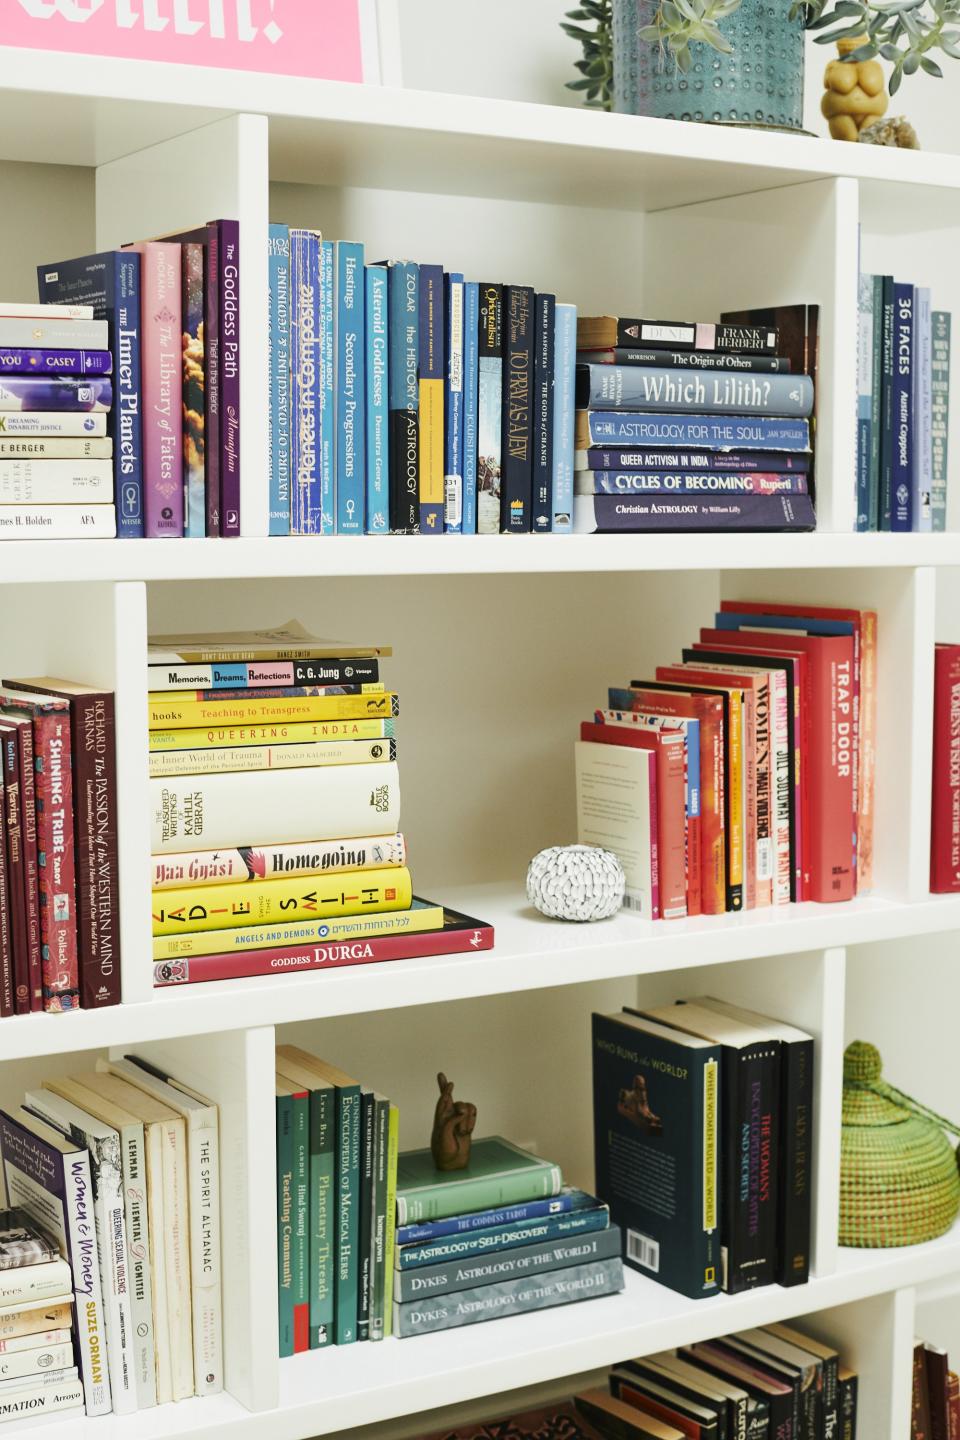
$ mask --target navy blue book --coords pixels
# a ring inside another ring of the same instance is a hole
[[[553,294],[537,294],[535,302],[534,333],[534,386],[532,482],[532,531],[549,534],[552,525],[553,489],[554,368],[556,300]]]
[[[915,294],[913,285],[894,282],[893,342],[894,358],[892,396],[891,522],[891,531],[912,531],[916,526],[916,476],[914,430],[914,363]]]
[[[891,530],[893,485],[892,480],[894,435],[893,387],[895,366],[894,353],[894,277],[885,274],[882,278],[881,324],[880,339],[881,350],[880,463],[879,529],[885,531]]]
[[[38,267],[38,292],[41,303],[87,304],[94,307],[94,317],[107,320],[109,347],[114,358],[115,404],[107,419],[107,429],[114,442],[114,487],[118,538],[141,538],[144,534],[143,475],[141,412],[141,316],[140,255],[131,252],[110,251]]]
[[[388,397],[389,419],[389,519],[391,532],[414,533],[419,527],[419,394],[418,371],[419,341],[419,266],[410,262],[384,261],[388,268]]]
[[[530,532],[532,523],[532,460],[534,361],[534,291],[528,286],[505,286],[503,300],[503,384],[502,399],[501,532],[519,533]]]

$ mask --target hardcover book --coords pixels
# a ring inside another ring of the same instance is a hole
[[[712,450],[757,450],[807,453],[810,449],[809,421],[805,419],[782,419],[763,416],[697,415],[679,413],[636,414],[605,409],[601,410],[578,410],[576,415],[575,444],[577,450],[586,450],[591,446],[628,447],[693,447]]]
[[[578,324],[578,347],[583,349],[631,346],[690,351],[700,349],[764,354],[777,352],[779,336],[775,327],[761,323],[725,323],[685,322],[601,316],[581,318]]]
[[[530,287],[509,285],[504,287],[503,304],[502,477],[500,529],[504,533],[522,533],[531,531],[533,454],[534,318],[534,292]]]
[[[182,245],[181,303],[183,477],[184,493],[184,535],[190,538],[203,538],[206,532],[206,496],[205,479],[206,457],[205,408],[206,368],[204,322],[205,315],[204,288],[205,255],[202,244],[191,242]]]
[[[522,1149],[501,1136],[473,1140],[467,1169],[455,1172],[438,1172],[429,1149],[403,1152],[399,1157],[397,1187],[397,1222],[400,1226],[553,1195],[560,1191],[563,1180],[558,1166]]]
[[[386,267],[367,266],[365,279],[366,289],[366,472],[365,527],[367,534],[382,534],[389,532],[389,425],[388,284]]]
[[[419,280],[419,482],[420,531],[425,534],[441,534],[444,527],[444,382],[446,374],[442,266],[421,264]]]
[[[534,335],[533,432],[532,451],[533,474],[532,497],[532,530],[536,533],[547,533],[551,529],[553,514],[552,484],[553,472],[556,303],[555,295],[539,294],[535,298]]]
[[[270,224],[268,240],[269,270],[269,347],[270,401],[268,416],[268,437],[270,461],[270,501],[269,534],[281,535],[291,533],[291,366],[290,347],[294,310],[291,303],[294,296],[299,307],[299,295],[291,291],[291,239],[289,227],[281,224]]]
[[[933,774],[930,886],[932,893],[948,893],[960,891],[960,646],[937,644],[934,663]]]
[[[564,1440],[602,1440],[604,1433],[592,1426],[579,1411],[574,1402],[562,1401],[504,1419],[492,1420],[488,1422],[468,1422],[424,1436],[422,1440],[505,1440],[509,1435],[509,1440],[545,1440],[549,1437],[560,1437]]]
[[[574,501],[574,533],[699,532],[725,530],[744,532],[807,532],[816,529],[816,517],[810,496],[779,493],[711,496],[691,495],[577,495]]]
[[[365,522],[366,432],[366,396],[364,262],[364,246],[359,242],[337,241],[334,247],[334,324],[334,385],[336,405],[335,458],[336,488],[336,533],[364,534]]]
[[[289,530],[295,534],[314,534],[320,532],[321,488],[320,467],[321,433],[320,389],[320,356],[319,235],[315,231],[295,229],[290,231],[290,286],[293,299],[290,336],[290,433],[291,503]]]
[[[621,449],[600,447],[578,450],[576,454],[576,470],[655,471],[713,471],[731,473],[791,473],[808,475],[811,458],[809,454],[771,451],[732,451],[668,446],[659,448]]]
[[[153,898],[152,922],[154,936],[224,929],[234,925],[268,925],[280,920],[294,920],[408,909],[412,899],[410,872],[404,867],[393,867],[381,870],[356,871],[318,880],[289,878],[208,887],[202,886],[159,892]]]
[[[409,262],[388,262],[388,380],[390,425],[389,448],[390,491],[390,530],[395,533],[414,533],[419,527],[419,267]]]
[[[624,1288],[622,1263],[620,1257],[552,1271],[545,1275],[515,1279],[459,1291],[425,1300],[394,1304],[393,1333],[401,1338],[469,1325],[508,1315],[543,1309],[616,1293]]]
[[[719,1129],[721,1048],[718,1044],[623,1011],[620,1015],[593,1015],[594,1136],[597,1191],[624,1232],[627,1264],[694,1299],[717,1293],[721,1287]]]
[[[444,487],[444,530],[453,533],[463,533],[464,489],[464,411],[465,407],[464,378],[465,289],[463,273],[444,273],[444,298],[446,353],[445,412],[444,419]]]
[[[576,402],[579,409],[668,412],[673,413],[687,411],[700,415],[713,414],[791,416],[808,416],[812,413],[814,396],[812,379],[805,375],[762,377],[751,373],[716,371],[706,373],[692,370],[611,365],[578,365]]]
[[[571,1238],[607,1230],[609,1226],[609,1207],[580,1192],[584,1203],[582,1207],[537,1219],[527,1219],[453,1235],[419,1244],[404,1244],[397,1249],[396,1270],[402,1271],[439,1266],[450,1261],[467,1259]]]
[[[525,1224],[560,1215],[566,1215],[581,1208],[593,1198],[565,1186],[558,1194],[545,1198],[429,1221],[401,1225],[397,1230],[396,1241],[401,1250],[398,1260],[399,1267],[404,1268],[403,1247],[431,1243],[442,1238],[473,1234],[477,1230],[515,1224]]]
[[[503,355],[503,286],[485,283],[480,285],[479,314],[478,486],[477,534],[497,534],[500,528],[502,473]]]
[[[446,1262],[399,1271],[395,1278],[394,1291],[395,1301],[402,1302],[431,1299],[435,1296],[571,1266],[595,1263],[621,1255],[621,1234],[618,1226],[614,1225],[596,1233],[554,1238],[540,1243],[514,1247],[498,1253],[455,1258]]]
[[[480,288],[477,282],[466,281],[464,289],[463,342],[464,346],[463,369],[464,396],[463,421],[463,534],[477,534],[477,477],[478,455],[479,389],[479,338]]]
[[[142,349],[145,534],[150,537],[170,538],[183,535],[184,509],[182,415],[182,268],[181,245],[171,242],[151,242],[127,248],[141,256],[143,345]]]
[[[553,512],[550,529],[555,533],[570,533],[572,529],[575,405],[575,372],[577,311],[574,305],[557,303],[555,311],[553,456],[552,493]]]

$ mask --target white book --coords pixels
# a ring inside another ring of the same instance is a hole
[[[95,1119],[82,1109],[47,1087],[27,1091],[25,1106],[89,1151],[94,1194],[94,1208],[98,1247],[103,1267],[103,1283],[109,1372],[114,1412],[118,1414],[132,1413],[137,1409],[133,1345],[133,1326],[124,1214],[124,1204],[119,1135],[117,1131]]]
[[[22,1206],[57,1242],[62,1254],[71,1264],[80,1362],[86,1393],[87,1414],[102,1415],[112,1410],[106,1358],[105,1315],[89,1153],[51,1125],[21,1108],[7,1116],[0,1116],[0,1141],[3,1151],[4,1179],[11,1202]],[[35,1339],[28,1335],[22,1341]]]
[[[154,854],[245,845],[273,845],[318,838],[355,838],[399,828],[400,799],[399,776],[396,761],[365,765],[237,774],[228,772],[201,776],[154,779],[150,781],[151,850]]]
[[[129,1284],[133,1329],[132,1341],[138,1409],[152,1408],[157,1402],[147,1194],[147,1182],[144,1128],[138,1117],[125,1111],[94,1087],[104,1078],[93,1072],[48,1082],[51,1089],[115,1131],[119,1134],[123,1188],[125,1229],[129,1269]]]
[[[71,459],[110,459],[113,454],[113,441],[111,437],[104,438],[8,437],[0,436],[0,459]]]
[[[222,1333],[219,1114],[216,1104],[170,1078],[163,1079],[130,1057],[115,1061],[97,1060],[98,1067],[126,1080],[183,1117],[186,1123],[189,1226],[195,1386],[198,1395],[219,1393],[223,1388],[223,1348]]]
[[[52,1386],[67,1380],[78,1379],[79,1373],[76,1366],[67,1365],[32,1374],[0,1380],[0,1393],[7,1395],[24,1390],[35,1390],[42,1387]]]
[[[0,412],[0,437],[15,437],[32,436],[41,437],[98,438],[106,436],[106,413],[98,413],[35,411]]]
[[[94,317],[94,306],[84,304],[25,302],[19,302],[0,300],[0,317],[16,317],[41,319],[49,317],[66,318],[77,320],[88,320]]]
[[[0,506],[0,540],[116,538],[115,507],[111,504],[82,505],[66,504],[60,505]]]
[[[74,1293],[63,1293],[44,1301],[29,1300],[25,1302],[0,1305],[0,1335],[5,1343],[14,1338],[24,1337],[30,1339],[36,1334],[47,1330],[72,1325]]]
[[[0,1380],[33,1376],[70,1367],[74,1358],[72,1345],[68,1336],[68,1341],[57,1345],[7,1354],[0,1354]]]
[[[579,741],[575,745],[578,833],[578,843],[612,851],[620,861],[626,877],[625,906],[646,919],[652,919],[659,910],[659,886],[656,839],[656,755],[652,750]]]
[[[0,1355],[11,1354],[42,1347],[62,1344],[70,1342],[73,1331],[69,1328],[62,1328],[13,1337],[9,1339],[0,1339]]]
[[[79,349],[102,350],[108,348],[108,330],[106,321],[89,319],[73,320],[67,317],[47,316],[32,318],[0,315],[0,346],[7,347],[59,349]]]
[[[62,459],[6,458],[0,455],[0,504],[53,505],[72,503],[92,504],[97,503],[111,504],[113,500],[113,465],[110,459]]]
[[[82,1410],[84,1399],[83,1387],[78,1378],[64,1380],[55,1385],[0,1396],[0,1421],[30,1418],[75,1409]]]
[[[72,1273],[69,1265],[63,1258],[41,1264],[0,1271],[0,1306],[10,1306],[27,1302],[35,1305],[72,1290]]]

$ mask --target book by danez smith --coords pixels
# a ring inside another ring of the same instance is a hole
[[[524,1150],[502,1137],[494,1136],[473,1141],[467,1169],[446,1174],[436,1169],[430,1149],[403,1152],[399,1157],[397,1188],[397,1224],[404,1225],[419,1221],[432,1220],[558,1194],[562,1185],[562,1175],[558,1166]]]

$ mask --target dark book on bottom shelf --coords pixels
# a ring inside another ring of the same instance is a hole
[[[676,1428],[690,1440],[720,1440],[720,1429],[717,1411],[684,1396],[675,1388],[652,1378],[631,1365],[613,1371],[610,1377],[611,1394],[646,1415]]]
[[[719,1291],[721,1262],[718,1171],[720,1046],[648,1019],[625,1013],[593,1016],[594,1133],[597,1195],[610,1206],[612,1219],[624,1229],[627,1264],[695,1299]]]
[[[728,1440],[767,1440],[767,1430],[769,1419],[769,1405],[762,1398],[751,1396],[746,1390],[727,1379],[708,1372],[704,1367],[694,1364],[677,1354],[664,1352],[648,1357],[644,1363],[657,1366],[667,1374],[673,1376],[675,1386],[690,1388],[694,1398],[701,1396],[711,1404],[719,1400],[723,1402],[719,1414],[722,1432],[725,1419]]]
[[[714,1388],[718,1383],[694,1367],[675,1357],[652,1357],[628,1361],[613,1372],[610,1383],[613,1390],[616,1378],[629,1379],[642,1388],[649,1383],[655,1386],[669,1408],[672,1401],[679,1405],[675,1416],[668,1417],[671,1423],[678,1423],[682,1429],[691,1420],[700,1428],[710,1432],[716,1427],[716,1440],[735,1440],[743,1432],[738,1428],[739,1414],[731,1421],[727,1397]]]
[[[838,1393],[840,1416],[840,1426],[838,1440],[856,1440],[857,1424],[858,1380],[857,1374],[841,1366],[838,1373]]]
[[[923,1347],[930,1415],[930,1430],[931,1440],[950,1440],[949,1431],[948,1402],[949,1366],[947,1352],[925,1341]]]
[[[512,1416],[482,1421],[470,1421],[420,1437],[420,1440],[550,1440],[554,1437],[560,1437],[564,1440],[605,1440],[605,1432],[593,1426],[580,1410],[578,1401],[563,1400]]]
[[[792,1387],[785,1381],[753,1365],[748,1357],[725,1348],[721,1342],[706,1342],[680,1349],[678,1353],[681,1357],[717,1376],[742,1388],[753,1400],[766,1408],[766,1429],[762,1429],[750,1440],[766,1440],[770,1437],[777,1437],[781,1440],[797,1440],[794,1425],[794,1395]]]
[[[820,1440],[823,1417],[823,1362],[821,1357],[775,1333],[772,1327],[744,1331],[732,1338],[750,1349],[764,1365],[773,1362],[788,1369],[799,1387],[800,1415],[799,1440]]]

